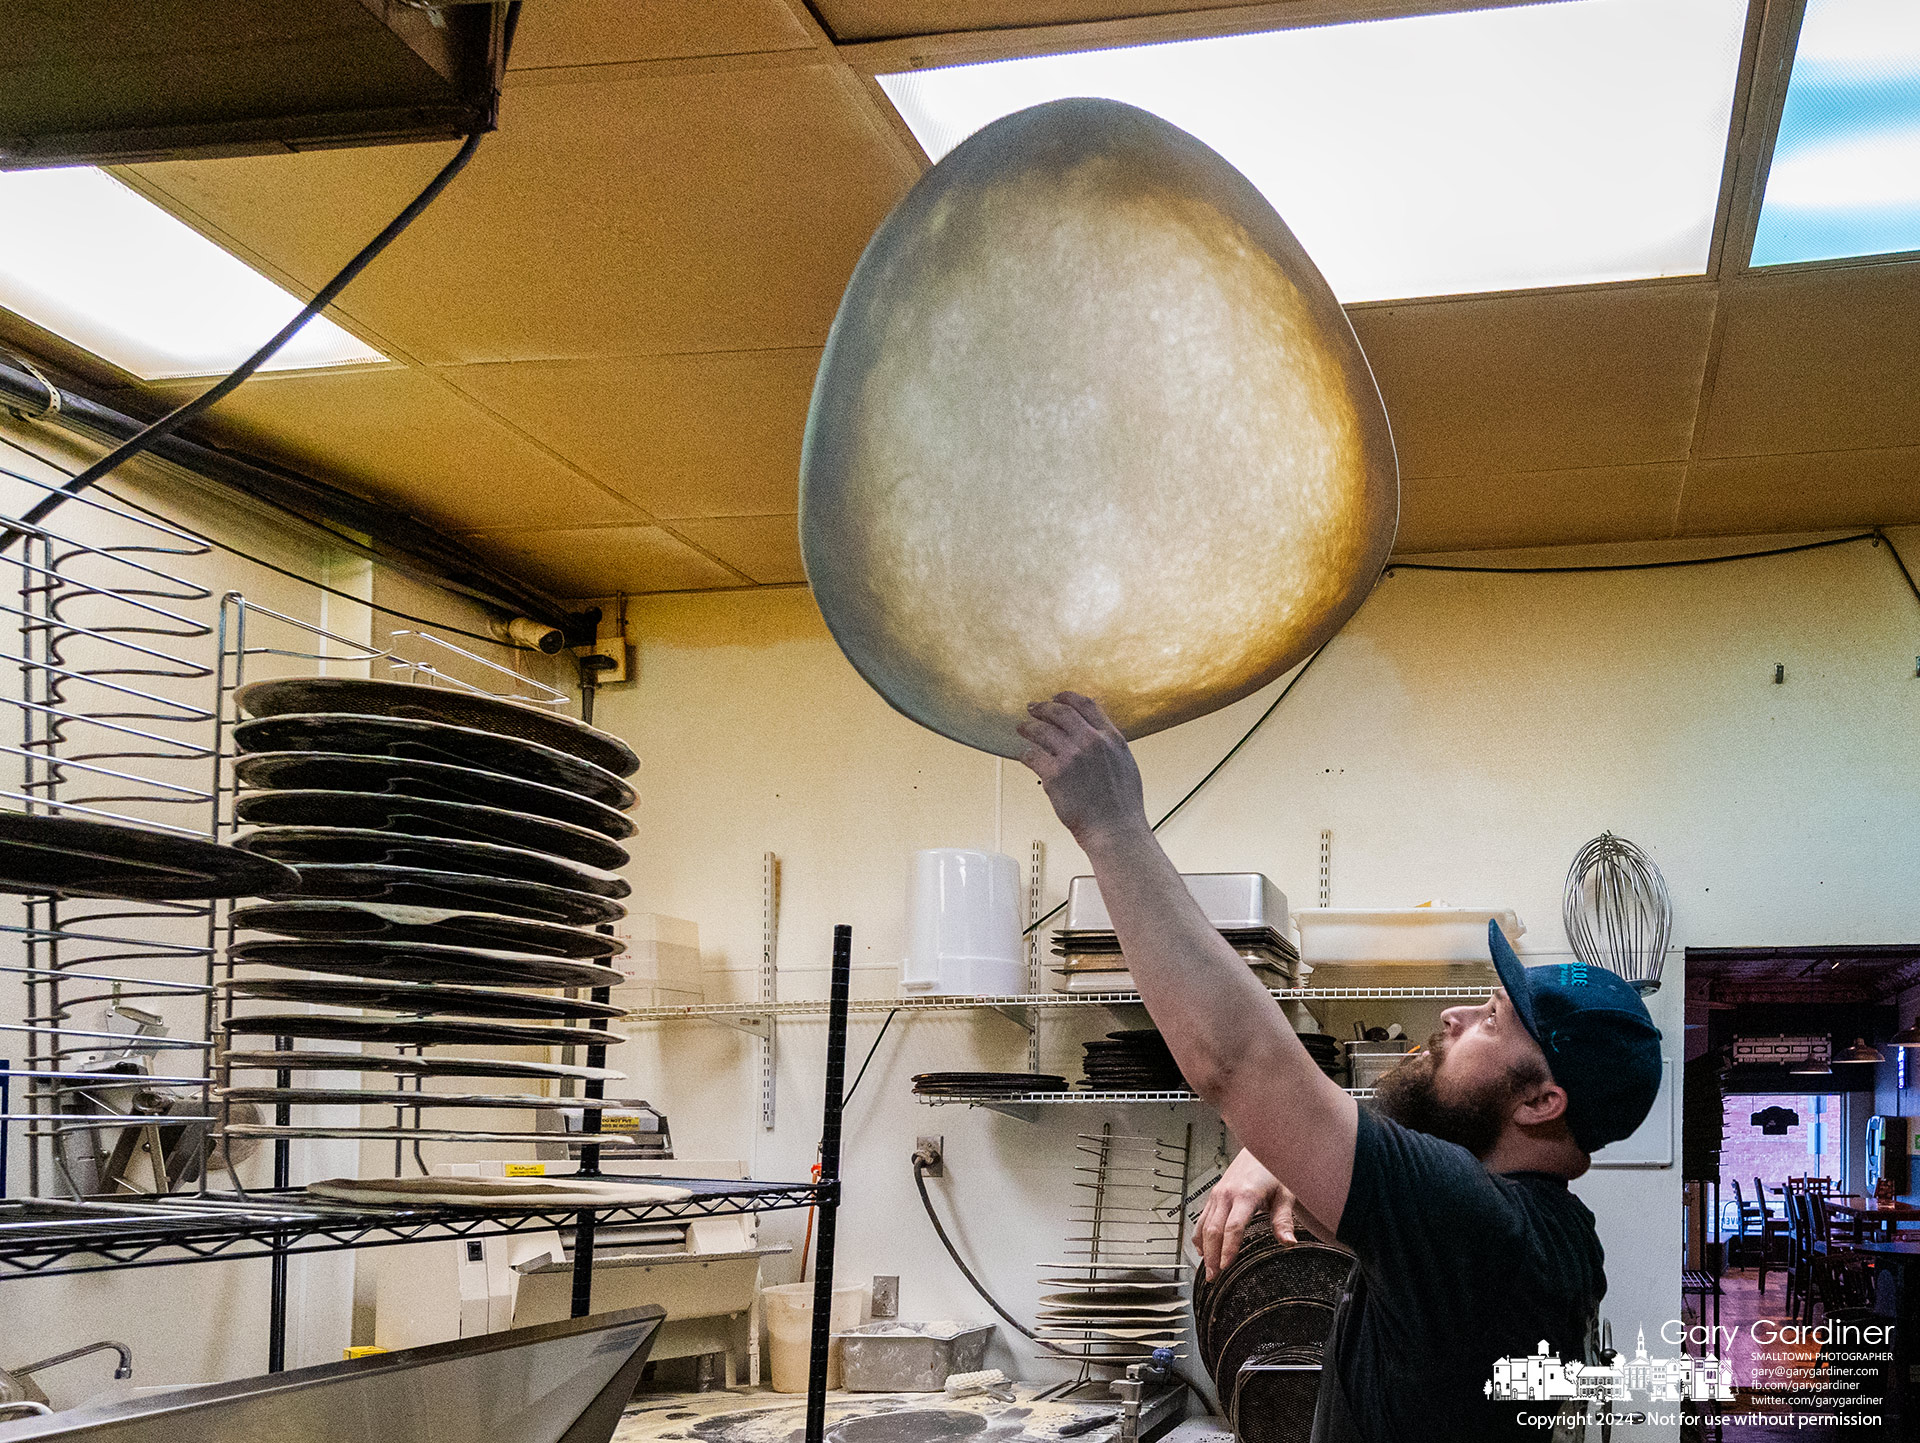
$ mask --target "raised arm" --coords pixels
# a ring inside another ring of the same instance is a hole
[[[1050,702],[1035,704],[1020,731],[1029,744],[1021,760],[1038,775],[1056,812],[1090,859],[1126,961],[1151,1015],[1190,1084],[1217,1109],[1247,1150],[1327,1225],[1337,1229],[1349,1191],[1356,1136],[1356,1104],[1314,1062],[1251,970],[1203,915],[1148,827],[1139,776],[1127,743],[1094,701],[1074,693],[1062,693]]]

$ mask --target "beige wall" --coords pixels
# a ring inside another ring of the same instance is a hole
[[[1521,950],[1542,959],[1565,954],[1558,904],[1564,871],[1580,844],[1608,828],[1651,849],[1674,891],[1676,953],[1653,1007],[1676,1061],[1682,1046],[1678,949],[1687,945],[1909,940],[1919,932],[1920,724],[1920,612],[1885,553],[1862,544],[1781,559],[1697,569],[1577,577],[1486,577],[1402,572],[1387,579],[1265,729],[1162,836],[1183,870],[1262,869],[1302,905],[1315,901],[1319,831],[1331,828],[1334,905],[1396,907],[1432,900],[1516,907],[1530,928]],[[832,924],[854,926],[857,995],[887,995],[903,951],[907,860],[916,847],[995,845],[996,765],[895,715],[840,658],[804,589],[776,593],[636,600],[637,681],[603,693],[598,719],[633,742],[643,760],[633,876],[639,905],[699,921],[714,993],[750,997],[760,949],[760,857],[782,858],[781,995],[822,996]],[[897,1272],[909,1317],[987,1317],[940,1251],[914,1197],[908,1159],[916,1133],[945,1134],[949,1177],[933,1186],[976,1268],[1016,1314],[1033,1314],[1036,1264],[1059,1255],[1076,1131],[1104,1121],[1173,1138],[1190,1122],[1203,1159],[1219,1148],[1219,1125],[1203,1108],[1063,1109],[1039,1125],[911,1100],[909,1075],[936,1068],[1023,1066],[1024,1034],[1000,1015],[897,1020],[848,1114],[841,1268],[848,1279]],[[761,1176],[803,1177],[815,1154],[822,1026],[782,1024],[778,1130],[758,1129],[751,1039],[701,1024],[631,1029],[639,1089],[669,1111],[681,1155],[748,1156]],[[1577,1186],[1598,1214],[1612,1279],[1606,1314],[1621,1333],[1677,1315],[1680,1182],[1673,1169],[1596,1171]],[[1139,745],[1150,809],[1165,809],[1209,767],[1267,704],[1272,691]],[[1006,765],[1000,845],[1024,864],[1030,839],[1047,843],[1047,906],[1085,865],[1021,768]],[[1043,1067],[1077,1077],[1078,1040],[1114,1025],[1114,1018],[1050,1026]],[[1331,1029],[1345,1033],[1356,1012],[1423,1032],[1433,1016],[1406,1005],[1328,1010]],[[854,1023],[850,1073],[876,1034],[876,1016]],[[801,1218],[768,1224],[799,1245]]]
[[[1677,945],[1910,940],[1920,929],[1916,898],[1920,613],[1884,553],[1861,545],[1753,564],[1625,575],[1516,579],[1400,573],[1387,581],[1261,734],[1163,836],[1183,869],[1262,869],[1311,904],[1320,829],[1332,829],[1334,904],[1395,907],[1432,899],[1515,906],[1531,927],[1523,949],[1547,957],[1565,949],[1557,918],[1561,875],[1579,843],[1609,827],[1651,848],[1674,887]],[[832,924],[855,927],[858,995],[888,996],[903,949],[907,859],[920,846],[999,846],[1023,862],[1033,838],[1048,846],[1047,906],[1084,866],[1026,774],[927,733],[890,711],[842,661],[803,590],[635,601],[638,680],[603,691],[598,719],[641,752],[635,904],[700,922],[714,996],[750,996],[759,953],[761,854],[783,859],[782,996],[822,995]],[[908,1075],[937,1067],[1022,1066],[1026,1037],[1010,1020],[986,1013],[897,1021],[849,1111],[841,1263],[845,1278],[898,1272],[909,1317],[985,1317],[919,1216],[907,1159],[917,1133],[945,1135],[950,1176],[934,1192],[974,1265],[1016,1313],[1032,1315],[1036,1264],[1058,1254],[1071,1192],[1072,1136],[1103,1121],[1176,1138],[1190,1123],[1202,1162],[1222,1148],[1219,1125],[1201,1107],[1063,1111],[1038,1124],[912,1101]],[[265,1363],[265,1266],[236,1264],[1,1285],[0,1363],[115,1334],[136,1346],[139,1381],[181,1381],[248,1374]],[[815,1154],[822,1026],[783,1023],[778,1129],[759,1129],[751,1040],[710,1026],[640,1027],[616,1059],[671,1117],[681,1156],[745,1157],[760,1177],[803,1177]],[[1678,1174],[1659,1170],[1595,1173],[1578,1186],[1602,1218],[1617,1332],[1677,1309]],[[156,473],[143,481],[179,518],[287,567],[373,599],[455,622],[478,613],[423,588],[323,555],[270,520]],[[1168,806],[1251,724],[1271,692],[1140,745],[1151,807]],[[351,1268],[315,1263],[298,1346],[316,1360],[345,1340]],[[207,561],[208,580],[319,621],[317,592],[228,558]],[[1049,1024],[1042,1065],[1076,1076],[1078,1042],[1116,1019]],[[1680,988],[1674,976],[1653,1004],[1678,1057]],[[331,602],[328,625],[385,626],[345,603]],[[73,1402],[100,1379],[81,1363],[55,1400]],[[1425,1030],[1432,1020],[1409,1006],[1365,1016]],[[767,1233],[799,1244],[802,1216],[769,1218]],[[1027,1349],[1004,1350],[993,1361],[1040,1377]],[[878,1027],[868,1017],[852,1029],[855,1067]],[[1331,1030],[1345,1031],[1356,1010],[1328,1010]]]

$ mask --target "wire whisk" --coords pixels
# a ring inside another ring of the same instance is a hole
[[[1616,972],[1644,994],[1658,989],[1671,934],[1672,916],[1670,896],[1661,870],[1640,847],[1608,832],[1584,845],[1573,859],[1563,891],[1563,923],[1574,954],[1581,962]]]

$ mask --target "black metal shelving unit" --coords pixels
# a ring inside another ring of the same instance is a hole
[[[354,1205],[310,1197],[299,1188],[142,1198],[126,1202],[70,1202],[35,1200],[0,1203],[0,1277],[51,1276],[282,1255],[298,1255],[453,1238],[468,1238],[574,1227],[582,1207],[575,1203],[522,1208]],[[810,1184],[710,1180],[660,1179],[693,1192],[686,1200],[641,1205],[611,1205],[589,1209],[601,1224],[623,1225],[666,1222],[816,1206],[819,1189]],[[605,1180],[625,1181],[625,1174],[602,1174]]]
[[[805,1443],[823,1443],[832,1287],[851,948],[851,928],[838,925],[834,931],[822,1131],[823,1172],[819,1183],[658,1179],[691,1192],[687,1198],[657,1203],[494,1208],[353,1205],[316,1198],[292,1188],[154,1196],[125,1201],[66,1201],[35,1199],[0,1202],[0,1279],[105,1272],[200,1262],[263,1258],[505,1234],[541,1228],[576,1228],[574,1308],[581,1313],[590,1307],[593,1254],[592,1230],[578,1227],[584,1216],[599,1224],[637,1224],[817,1207],[819,1218]],[[641,1174],[600,1173],[600,1178],[645,1180]]]

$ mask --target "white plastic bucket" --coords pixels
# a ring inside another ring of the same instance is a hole
[[[815,1283],[808,1282],[763,1287],[762,1294],[769,1336],[771,1388],[778,1393],[802,1393],[807,1390],[811,1347],[811,1325]],[[832,1332],[841,1334],[861,1324],[866,1290],[860,1287],[835,1287],[829,1320]],[[841,1387],[843,1345],[837,1341],[830,1344],[827,1387]]]
[[[902,994],[1000,996],[1025,993],[1027,979],[1020,933],[1020,875],[1016,862],[1004,854],[953,847],[916,851],[908,887],[909,952],[901,972]]]

